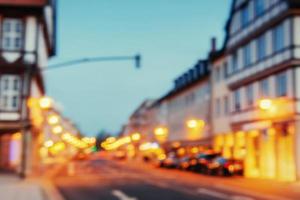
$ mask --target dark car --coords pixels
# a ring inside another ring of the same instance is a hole
[[[243,173],[243,162],[239,160],[229,159],[228,159],[221,157],[216,157],[212,162],[208,164],[208,168],[209,174],[214,175],[227,176],[238,175],[242,175]]]
[[[162,161],[162,167],[171,168],[177,168],[179,164],[179,159],[174,155],[172,154],[170,155],[165,159]]]
[[[213,161],[212,160],[221,155],[219,154],[221,153],[208,152],[210,153],[202,153],[195,156],[195,158],[197,161],[195,165],[193,166],[194,170],[201,173],[208,174],[209,171],[208,168],[209,163]]]
[[[191,168],[190,162],[192,158],[190,156],[186,156],[184,157],[180,159],[179,158],[178,168],[184,170],[190,170]]]

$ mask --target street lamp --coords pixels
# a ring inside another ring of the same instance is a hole
[[[259,108],[262,110],[270,110],[273,104],[272,100],[270,99],[263,99],[259,101]]]
[[[154,129],[154,134],[157,140],[161,142],[163,142],[167,139],[168,135],[168,128],[166,127],[160,126]]]
[[[186,126],[191,129],[199,128],[203,128],[205,126],[205,122],[203,120],[191,119],[186,122]]]
[[[48,122],[50,125],[54,125],[58,123],[59,121],[59,117],[56,115],[52,115],[48,117]]]
[[[52,106],[53,102],[51,98],[47,97],[43,97],[39,100],[39,104],[42,109],[48,109]]]
[[[134,132],[131,136],[131,140],[134,141],[139,141],[141,138],[141,134],[137,132],[135,134]]]
[[[55,134],[59,134],[62,133],[63,129],[62,126],[58,125],[52,128],[52,132]]]

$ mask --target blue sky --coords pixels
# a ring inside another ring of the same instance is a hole
[[[145,98],[157,98],[166,93],[173,85],[173,79],[195,64],[198,59],[206,57],[210,44],[210,37],[217,36],[219,47],[223,41],[225,23],[229,13],[230,0],[142,0],[87,0],[60,0],[58,7],[58,49],[57,56],[51,60],[50,64],[58,63],[77,58],[99,56],[112,56],[141,54],[143,58],[142,63],[142,69],[136,70],[132,62],[108,62],[84,64],[68,68],[50,71],[46,73],[47,93],[62,105],[64,114],[72,119],[86,135],[95,135],[99,130],[104,129],[114,132],[120,129],[121,125],[127,122],[128,117]]]

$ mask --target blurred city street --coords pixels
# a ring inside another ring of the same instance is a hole
[[[152,200],[156,199],[175,200],[192,200],[196,199],[207,200],[215,199],[220,200],[230,199],[235,200],[251,200],[256,199],[281,200],[296,199],[300,194],[296,184],[284,184],[260,181],[246,180],[243,178],[225,178],[205,176],[188,172],[175,170],[161,169],[157,168],[150,164],[146,164],[140,161],[119,161],[113,160],[107,155],[103,156],[95,155],[89,160],[73,162],[70,175],[70,166],[66,166],[54,179],[54,183],[62,194],[68,200],[93,199],[118,200]]]
[[[191,0],[187,1],[153,0],[149,1],[131,0],[122,1],[112,0],[67,1],[59,0],[0,0],[0,200],[300,200],[300,0]]]

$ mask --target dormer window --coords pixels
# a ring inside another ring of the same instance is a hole
[[[2,49],[5,50],[16,51],[21,50],[21,49],[23,45],[23,24],[21,19],[17,19],[7,18],[3,20],[2,27]]]

